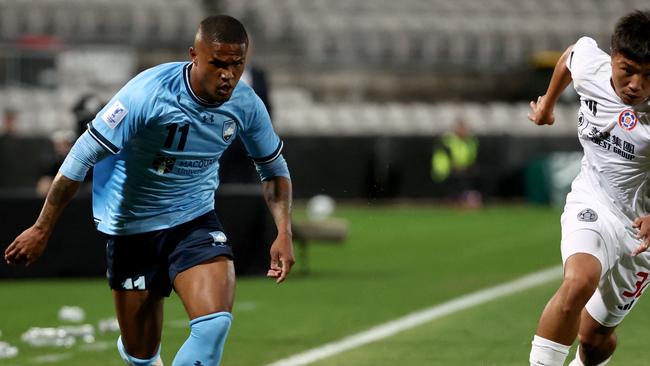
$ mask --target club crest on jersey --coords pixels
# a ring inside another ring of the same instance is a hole
[[[588,208],[578,213],[577,217],[579,221],[588,222],[593,222],[597,221],[598,217],[597,213],[591,209]]]
[[[618,120],[619,125],[623,128],[629,131],[633,129],[637,124],[638,123],[638,119],[636,113],[631,109],[626,109],[620,113]]]
[[[236,133],[237,126],[236,122],[233,120],[229,120],[224,122],[222,132],[222,136],[225,142],[229,141]]]

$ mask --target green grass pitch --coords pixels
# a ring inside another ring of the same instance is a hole
[[[226,345],[222,366],[261,366],[433,305],[543,269],[559,264],[559,210],[526,206],[507,206],[489,207],[479,211],[466,211],[428,206],[345,205],[337,210],[336,215],[349,220],[351,232],[347,242],[340,246],[314,245],[309,249],[311,273],[301,273],[299,263],[286,283],[279,286],[264,278],[242,278],[238,280],[233,327]],[[315,366],[448,365],[527,365],[529,346],[540,312],[559,283],[554,282],[449,315],[380,341],[316,362]],[[21,334],[31,326],[58,326],[57,311],[64,305],[78,305],[85,309],[88,322],[96,325],[98,320],[113,316],[112,299],[104,279],[73,280],[1,281],[0,286],[0,340],[19,347],[19,356],[0,360],[2,366],[52,365],[81,366],[97,365],[122,366],[114,346],[117,333],[98,334],[96,343],[68,348],[32,348],[20,340]],[[643,299],[621,327],[619,333],[619,348],[613,362],[617,365],[646,365],[650,352],[647,347],[648,307]],[[177,297],[173,295],[166,303],[162,355],[166,365],[170,366],[174,353],[187,336],[187,318]]]

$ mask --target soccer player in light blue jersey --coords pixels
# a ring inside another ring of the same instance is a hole
[[[144,71],[127,83],[98,114],[75,144],[63,164],[50,189],[41,213],[33,226],[21,233],[5,251],[5,260],[11,264],[31,264],[42,254],[59,216],[78,188],[88,170],[94,166],[93,191],[93,213],[97,228],[107,239],[108,280],[112,290],[121,333],[118,343],[119,353],[128,365],[161,365],[160,350],[164,299],[174,289],[182,301],[190,319],[190,336],[175,356],[172,366],[218,365],[231,321],[235,282],[232,250],[214,211],[214,194],[218,184],[219,158],[237,136],[242,139],[261,177],[265,199],[277,226],[278,235],[271,247],[271,259],[268,275],[280,283],[286,278],[294,262],[290,216],[292,189],[287,165],[281,153],[283,144],[273,129],[268,112],[250,87],[239,81],[245,66],[248,38],[243,25],[231,16],[217,15],[202,20],[190,51],[191,62],[166,63]]]

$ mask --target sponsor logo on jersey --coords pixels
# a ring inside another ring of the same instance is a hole
[[[211,115],[202,115],[201,118],[202,123],[207,124],[213,124],[215,123],[214,119],[214,115],[210,114]]]
[[[591,129],[588,135],[588,136],[593,142],[602,146],[608,149],[609,150],[608,146],[602,144],[605,140],[609,140],[610,136],[610,132],[603,132],[599,130],[599,129],[595,127],[591,127]]]
[[[593,126],[588,136],[592,141],[592,142],[608,151],[612,151],[622,157],[630,161],[636,159],[635,152],[636,149],[634,144],[624,139],[626,135],[615,135],[608,132],[603,133]]]
[[[224,141],[228,141],[234,136],[236,132],[237,126],[236,122],[233,120],[229,120],[224,122],[223,127],[222,134]]]
[[[636,113],[631,109],[624,109],[620,114],[618,120],[619,125],[623,128],[629,131],[633,129],[637,124],[638,123],[638,119]]]
[[[160,154],[156,155],[152,164],[153,169],[159,174],[163,174],[171,172],[176,162],[176,158],[167,156]]]
[[[178,166],[186,168],[196,168],[201,169],[209,167],[214,164],[218,160],[215,158],[209,158],[211,159],[191,160],[184,160],[179,162]]]
[[[588,208],[578,213],[577,217],[579,221],[588,222],[593,222],[597,221],[598,217],[597,213],[591,209]]]
[[[109,108],[104,113],[100,118],[110,127],[108,128],[114,129],[123,119],[127,115],[128,111],[119,100],[116,100],[114,104]]]

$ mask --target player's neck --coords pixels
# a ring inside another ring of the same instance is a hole
[[[216,106],[221,104],[221,103],[206,98],[207,93],[203,89],[197,79],[191,64],[189,66],[189,80],[190,92],[201,102],[208,105],[212,105]]]
[[[620,103],[626,104],[623,100],[622,96],[620,95],[619,94],[614,85],[613,79],[610,76],[610,86],[612,89],[614,93],[619,99],[622,102]]]

